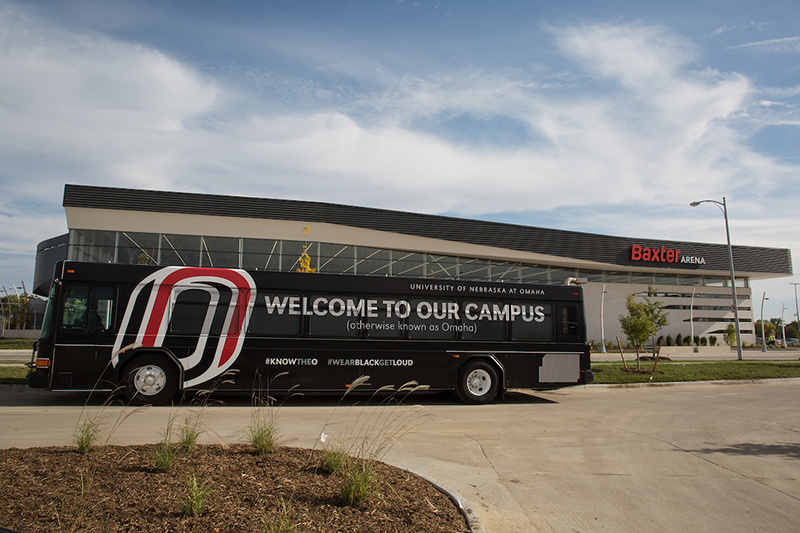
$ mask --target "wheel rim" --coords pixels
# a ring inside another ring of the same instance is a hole
[[[152,396],[157,394],[165,387],[167,380],[166,374],[162,368],[154,365],[147,365],[138,369],[134,377],[134,383],[137,392],[146,396]]]
[[[491,387],[491,377],[487,371],[483,369],[474,369],[467,377],[466,382],[467,390],[474,396],[482,396],[488,393]]]

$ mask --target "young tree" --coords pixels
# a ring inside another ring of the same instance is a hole
[[[2,314],[6,319],[5,325],[6,329],[27,329],[32,327],[33,323],[33,307],[31,302],[32,298],[24,292],[21,296],[13,295],[0,298],[0,305],[2,308]]]
[[[786,325],[786,334],[788,338],[800,338],[800,328],[798,325],[798,321],[793,321]]]
[[[737,342],[736,329],[734,323],[729,323],[726,327],[723,333],[723,340],[732,348]]]
[[[764,324],[764,334],[767,339],[772,335],[776,335],[776,326],[771,322],[765,319]],[[761,338],[762,328],[761,320],[757,320],[755,323],[755,331],[757,336]]]
[[[655,295],[655,291],[652,286],[648,286],[647,296],[643,296],[639,302],[632,293],[626,300],[627,315],[619,315],[620,326],[628,339],[635,346],[637,357],[637,368],[639,368],[639,350],[651,338],[655,338],[657,332],[668,325],[668,312],[664,311],[664,304],[652,299]]]

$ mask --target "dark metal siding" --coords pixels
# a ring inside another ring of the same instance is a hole
[[[64,234],[41,242],[37,247],[35,266],[33,292],[38,295],[45,296],[49,295],[50,284],[53,278],[53,267],[58,261],[67,259],[68,247],[68,234]]]
[[[327,223],[513,250],[623,266],[716,270],[727,270],[729,265],[727,245],[628,238],[500,223],[317,202],[114,188],[67,184],[64,193],[64,207],[75,207],[265,219]],[[790,250],[734,245],[734,261],[737,271],[792,275]],[[705,265],[630,262],[630,249],[635,244],[653,248],[681,249],[681,255],[704,257]]]

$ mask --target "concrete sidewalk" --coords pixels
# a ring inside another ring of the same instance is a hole
[[[32,350],[0,350],[0,362],[5,361],[21,361],[26,362],[30,361],[32,354]]]

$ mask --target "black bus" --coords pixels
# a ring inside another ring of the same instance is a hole
[[[220,390],[253,390],[258,377],[269,380],[271,391],[341,391],[361,375],[369,375],[372,388],[414,381],[436,390],[452,390],[466,403],[489,403],[508,388],[552,389],[591,382],[590,353],[586,340],[582,290],[577,286],[537,285],[208,268],[67,262],[57,263],[41,335],[32,356],[29,386],[54,390],[119,390],[134,404],[164,404],[179,391],[208,388],[213,384]]]

